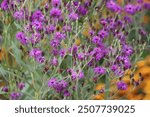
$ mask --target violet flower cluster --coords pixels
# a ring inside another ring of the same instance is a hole
[[[135,54],[135,49],[129,41],[130,27],[131,29],[134,22],[133,16],[141,12],[145,9],[150,9],[150,4],[145,3],[141,0],[135,0],[136,3],[128,2],[123,7],[114,0],[107,0],[105,9],[115,15],[111,15],[99,17],[99,21],[100,28],[96,30],[93,26],[87,31],[89,35],[88,37],[82,35],[82,29],[84,29],[84,23],[92,24],[93,23],[85,19],[89,19],[93,3],[92,0],[87,0],[84,2],[79,2],[79,0],[72,1],[67,3],[60,0],[52,0],[51,2],[47,2],[42,6],[35,10],[31,10],[27,7],[21,7],[24,1],[18,0],[3,0],[1,4],[1,8],[4,12],[8,13],[12,13],[12,17],[14,18],[15,22],[21,26],[16,34],[16,38],[21,46],[27,50],[28,61],[34,61],[41,66],[40,70],[44,73],[42,77],[47,76],[47,82],[44,86],[47,84],[49,89],[64,97],[70,97],[74,95],[78,95],[80,91],[78,87],[86,86],[80,82],[86,81],[84,82],[90,81],[94,82],[95,79],[99,79],[103,76],[107,76],[106,80],[112,76],[106,74],[113,74],[113,76],[118,78],[123,76],[126,70],[131,69],[132,65],[131,57]],[[116,85],[118,90],[127,90],[127,85],[124,81],[119,81]],[[17,92],[13,92],[9,95],[11,99],[16,99],[22,95]],[[26,86],[22,83],[18,84],[20,91]],[[76,44],[76,39],[80,37],[80,44]],[[8,92],[9,90],[6,86],[3,89],[4,92]],[[145,30],[139,29],[143,31],[142,34],[146,35]],[[88,76],[90,71],[92,75]],[[47,71],[51,71],[50,73]]]

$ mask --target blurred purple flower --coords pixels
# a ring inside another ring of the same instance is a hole
[[[104,75],[106,73],[106,69],[103,67],[95,67],[94,69],[94,73],[100,75]]]
[[[127,88],[127,84],[125,82],[121,81],[119,81],[118,83],[117,81],[117,86],[118,90],[126,90]]]

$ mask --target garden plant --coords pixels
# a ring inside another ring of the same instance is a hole
[[[150,35],[143,22],[143,18],[145,15],[147,10],[150,10],[150,3],[143,0],[0,0],[0,58],[0,99],[6,99],[17,100],[15,99],[27,100],[31,99],[38,100],[63,100],[80,100],[97,99],[96,96],[100,96],[100,99],[126,99],[123,92],[128,91],[127,95],[128,95],[144,82],[144,77],[143,73],[139,71],[135,80],[134,72],[138,69],[136,63],[141,60],[144,54],[149,52]],[[96,86],[100,86],[97,91]],[[127,74],[129,77],[125,77]]]

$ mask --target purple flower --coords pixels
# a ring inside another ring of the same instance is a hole
[[[55,18],[59,18],[61,16],[62,12],[60,9],[56,8],[52,8],[50,11],[50,16]]]
[[[78,77],[79,79],[83,79],[84,77],[84,72],[80,71]]]
[[[68,84],[65,80],[61,80],[59,83],[60,86],[64,89],[68,87]]]
[[[48,25],[46,28],[46,33],[49,34],[53,33],[55,30],[56,29],[54,25]]]
[[[115,12],[120,12],[121,11],[121,7],[112,0],[108,1],[110,2],[107,2],[106,7],[112,11]]]
[[[42,37],[40,33],[34,33],[36,34],[32,34],[31,40],[30,38],[32,44],[36,44],[36,43],[40,42],[40,41]]]
[[[71,93],[67,90],[66,89],[63,93],[65,97],[70,97],[71,95]]]
[[[5,85],[2,89],[3,92],[8,92],[9,90],[10,89],[6,86]]]
[[[42,30],[43,28],[43,27],[42,23],[36,20],[32,22],[32,27],[36,29],[37,30]]]
[[[141,0],[136,0],[138,4],[139,3],[141,4],[145,1]]]
[[[52,0],[52,6],[55,7],[59,6],[60,4],[60,0]]]
[[[74,21],[77,20],[79,19],[77,18],[79,18],[77,13],[73,12],[69,14],[69,18]]]
[[[103,67],[98,67],[94,68],[94,73],[100,75],[104,75],[106,73],[106,69]]]
[[[98,34],[102,40],[103,39],[106,38],[108,35],[108,31],[106,31],[103,29],[99,31]]]
[[[58,64],[58,59],[57,61],[56,57],[54,57],[51,62],[51,63],[53,66],[57,66]]]
[[[85,56],[84,57],[84,53],[79,53],[78,52],[77,57],[79,60],[83,60]]]
[[[118,70],[118,65],[114,64],[111,66],[111,70],[114,72]]]
[[[38,57],[42,56],[42,51],[41,50],[37,48],[33,48],[30,52],[29,55],[32,57],[38,58]]]
[[[78,9],[77,10],[79,14],[83,15],[83,16],[87,14],[88,11],[87,10],[85,7],[80,5]]]
[[[29,41],[28,40],[28,39],[24,33],[25,32],[18,32],[16,35],[16,39],[20,41],[20,43],[24,44],[22,45],[27,45]]]
[[[13,16],[16,20],[22,20],[24,17],[24,11],[22,10],[18,11],[16,11]]]
[[[145,2],[143,6],[145,9],[150,10],[150,3],[149,2]]]
[[[126,13],[131,14],[129,15],[134,15],[136,12],[136,7],[134,5],[130,4],[129,4],[127,5],[126,5],[124,9]]]
[[[61,49],[59,52],[60,56],[63,57],[66,55],[66,49]]]
[[[3,0],[0,7],[1,7],[1,9],[5,11],[8,10],[8,0]]]
[[[12,92],[10,95],[10,99],[12,100],[16,100],[20,98],[22,96],[21,93],[17,92]]]
[[[48,83],[48,87],[52,88],[56,87],[56,86],[58,83],[57,78],[52,78],[50,79],[49,79]]]
[[[44,56],[40,56],[36,58],[36,61],[39,63],[44,63],[45,61],[45,57]]]
[[[126,90],[127,88],[127,84],[125,82],[121,81],[120,81],[118,82],[117,83],[117,89],[120,90]]]
[[[54,38],[61,41],[63,38],[64,40],[66,36],[65,35],[65,34],[58,32],[57,31],[54,35]]]
[[[122,48],[122,53],[126,56],[131,56],[133,53],[133,48],[130,46],[124,44]]]
[[[60,41],[57,39],[53,39],[50,41],[50,45],[53,47],[58,47],[60,45]]]
[[[64,25],[63,27],[63,31],[64,31],[67,32],[65,31],[70,32],[72,29],[70,25]]]
[[[77,76],[78,76],[76,72],[72,70],[71,72],[71,76],[72,80],[76,80]]]
[[[17,85],[20,90],[24,90],[22,89],[26,86],[25,85],[23,82],[19,82],[21,83],[17,83],[19,84]]]
[[[96,36],[95,35],[92,39],[92,42],[95,44],[99,44],[101,41],[100,37]]]
[[[133,22],[133,19],[131,17],[127,16],[124,17],[125,22],[129,23],[129,24]]]
[[[147,34],[147,32],[143,29],[139,29],[139,33],[144,36],[148,35]]]
[[[32,14],[31,19],[32,22],[36,20],[40,22],[44,21],[44,17],[43,13],[39,10],[37,10]]]

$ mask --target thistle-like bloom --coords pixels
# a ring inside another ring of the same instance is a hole
[[[23,82],[19,82],[21,83],[17,83],[19,84],[17,85],[20,90],[24,90],[22,89],[26,86],[25,85]]]
[[[79,79],[83,79],[84,77],[84,72],[82,71],[80,71],[78,77]]]
[[[118,82],[117,83],[117,89],[120,90],[126,90],[127,88],[127,84],[125,82],[121,81],[120,81]]]
[[[69,14],[69,18],[73,21],[78,20],[79,17],[77,13],[73,12]]]
[[[54,57],[51,62],[51,63],[53,66],[57,66],[58,65],[58,61],[56,57]]]
[[[102,40],[103,39],[106,38],[108,35],[108,31],[107,31],[103,29],[99,31],[98,34]]]
[[[10,99],[15,100],[19,99],[22,95],[20,94],[22,93],[16,92],[12,92],[10,95]]]
[[[13,16],[16,20],[20,20],[24,19],[25,15],[24,17],[24,10],[19,10],[21,11],[16,11]]]
[[[48,83],[48,87],[53,88],[57,85],[58,81],[57,82],[57,78],[52,78],[50,79],[49,79]]]
[[[6,86],[5,85],[2,89],[3,92],[8,92],[9,90],[10,89]]]
[[[32,22],[36,20],[40,22],[44,21],[44,16],[42,12],[40,11],[42,10],[37,10],[32,14],[31,19]]]
[[[104,75],[106,73],[106,69],[103,67],[98,67],[94,68],[94,73],[100,75]]]
[[[96,36],[95,35],[92,39],[92,41],[94,44],[98,44],[101,40],[100,37]]]
[[[0,7],[1,7],[1,9],[5,11],[8,10],[9,6],[8,7],[9,3],[8,5],[8,0],[3,0]]]
[[[59,6],[60,4],[60,0],[52,0],[52,6],[55,7]]]
[[[24,32],[18,32],[16,35],[16,39],[20,41],[20,43],[24,44],[22,45],[27,45],[29,41]]]
[[[62,12],[60,9],[56,8],[52,8],[50,11],[50,16],[54,18],[59,18],[61,16]]]
[[[107,2],[106,7],[112,11],[115,12],[120,12],[121,11],[121,7],[115,2],[113,0],[109,0],[111,1]]]
[[[126,13],[131,14],[129,15],[134,15],[136,12],[136,7],[134,5],[130,4],[129,4],[127,5],[126,5],[124,9]]]
[[[32,27],[38,31],[43,29],[43,27],[42,22],[40,22],[36,20],[32,22]]]

